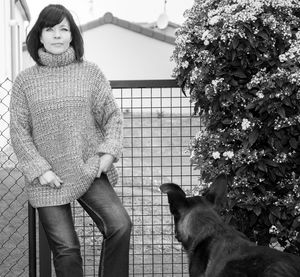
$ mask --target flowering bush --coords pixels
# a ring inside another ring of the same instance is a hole
[[[234,224],[251,238],[261,244],[268,244],[276,241],[287,251],[300,254],[300,121],[300,0],[196,0],[194,6],[186,12],[186,20],[181,28],[177,31],[176,46],[173,57],[176,63],[174,74],[184,92],[189,91],[196,113],[203,117],[206,123],[206,129],[195,136],[190,145],[191,159],[196,168],[200,168],[203,185],[208,185],[220,174],[225,174],[230,177],[228,196],[228,208],[223,210],[226,220]]]

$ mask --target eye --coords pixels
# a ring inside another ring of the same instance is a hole
[[[63,28],[60,30],[65,31],[69,31],[69,29],[67,28]]]
[[[46,26],[45,31],[52,31],[54,29],[51,27],[47,27]]]

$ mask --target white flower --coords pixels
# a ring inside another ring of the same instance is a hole
[[[298,215],[300,214],[300,203],[298,203],[295,207],[295,214]]]
[[[272,225],[269,230],[269,233],[272,234],[278,234],[279,232],[276,226]]]
[[[202,39],[203,41],[208,37],[209,33],[209,32],[207,29],[202,35]]]
[[[210,24],[208,25],[212,25],[212,26],[216,24],[220,21],[221,17],[216,15],[217,16],[214,16],[210,19],[208,23]]]
[[[220,153],[218,151],[214,151],[212,154],[213,158],[215,159],[219,159],[220,157]]]
[[[205,46],[208,46],[210,42],[208,41],[210,40],[205,40],[204,43]]]
[[[282,63],[287,61],[287,58],[285,54],[281,54],[280,56],[279,54],[279,59],[281,63],[282,61]]]
[[[234,155],[233,151],[225,151],[223,154],[223,156],[230,159],[234,157]]]
[[[261,99],[264,98],[264,94],[260,92],[258,92],[257,91],[256,96]]]
[[[188,61],[184,61],[181,66],[183,67],[181,68],[188,68],[189,64],[189,62]]]
[[[191,79],[191,83],[193,83],[197,80],[198,76],[198,70],[196,70],[194,69],[191,74],[190,81]]]
[[[247,119],[244,118],[242,122],[242,130],[248,130],[246,129],[250,128],[251,124],[251,122]]]

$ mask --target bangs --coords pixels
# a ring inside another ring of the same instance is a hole
[[[42,29],[46,27],[52,27],[62,22],[64,18],[67,18],[67,16],[62,10],[56,9],[50,9],[52,10],[48,10],[41,18],[40,27]]]

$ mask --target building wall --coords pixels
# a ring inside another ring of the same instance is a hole
[[[23,17],[21,11],[21,6],[17,4],[14,6],[15,22],[11,22],[11,9],[10,0],[1,0],[0,3],[0,58],[1,62],[0,73],[0,82],[6,78],[13,79],[17,73],[23,69],[22,44],[25,40],[26,36],[26,22]],[[12,63],[12,53],[14,56],[14,63]],[[14,47],[12,47],[12,40],[15,42]],[[13,29],[13,33],[11,32]]]
[[[15,10],[15,18],[17,22],[17,26],[14,26],[15,30],[15,38],[17,46],[15,50],[16,50],[15,54],[17,58],[16,61],[16,73],[18,73],[22,70],[24,69],[23,59],[22,55],[23,55],[22,47],[24,42],[25,42],[27,34],[27,27],[29,23],[29,22],[24,21],[24,19],[19,9],[21,7],[17,6]]]
[[[11,87],[12,82],[16,76],[23,68],[22,45],[26,37],[26,23],[23,10],[19,2],[15,3],[14,1],[13,11],[15,20],[11,22],[11,0],[0,0],[0,64],[1,62],[0,71],[0,135],[0,148],[9,147],[7,143],[9,138],[9,130],[8,126],[9,120],[9,108],[10,96],[7,94]]]
[[[172,70],[176,64],[170,60],[174,47],[174,45],[154,39],[112,24],[107,24],[84,32],[83,36],[85,45],[85,58],[98,64],[106,75],[108,79],[112,80],[155,79],[167,79],[171,78]]]
[[[11,39],[9,23],[10,17],[10,0],[4,0],[0,1],[0,58],[1,62],[0,71],[0,82],[1,82],[7,77],[11,77],[11,62],[10,64],[11,58],[10,60],[11,54]]]

